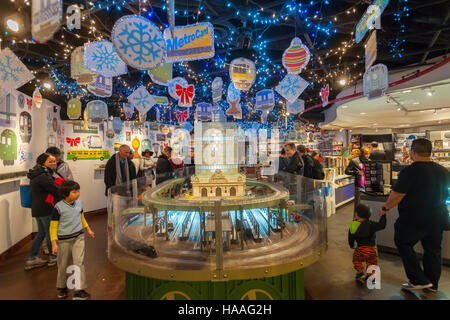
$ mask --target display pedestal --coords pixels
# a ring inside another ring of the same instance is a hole
[[[200,281],[196,282],[180,281],[173,281],[161,280],[139,276],[128,272],[126,274],[126,298],[130,300],[305,300],[304,287],[304,273],[302,269],[296,271],[278,276],[258,279],[244,280],[216,281]]]

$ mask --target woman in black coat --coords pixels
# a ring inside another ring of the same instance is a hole
[[[311,155],[314,164],[313,167],[313,179],[322,180],[323,180],[325,176],[323,168],[318,158],[320,157],[320,153],[317,151],[313,151]]]
[[[172,147],[165,147],[162,154],[159,156],[157,161],[156,168],[156,185],[157,185],[163,182],[172,178],[174,173],[173,168],[169,160],[171,156],[172,151]]]
[[[29,256],[24,269],[28,270],[46,265],[51,266],[56,265],[56,256],[51,255],[48,261],[38,258],[38,252],[45,236],[47,243],[47,248],[51,252],[51,244],[49,230],[53,207],[59,198],[59,190],[55,182],[53,175],[56,168],[56,161],[55,157],[47,153],[43,153],[37,158],[35,166],[27,172],[27,176],[30,180],[30,184],[32,197],[32,207],[31,209],[32,215],[36,220],[38,228],[37,234],[33,241]]]

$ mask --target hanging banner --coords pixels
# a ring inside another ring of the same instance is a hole
[[[368,97],[369,100],[378,98],[383,96],[385,92],[389,87],[388,78],[388,70],[385,64],[378,64],[371,67],[365,72],[363,80],[363,88],[364,96]]]
[[[172,98],[177,99],[178,99],[175,86],[178,84],[179,85],[185,87],[187,87],[188,83],[187,80],[181,77],[176,77],[169,82],[168,89],[169,94]]]
[[[79,118],[81,115],[81,101],[77,99],[74,98],[74,99],[69,100],[67,106],[67,115],[70,120],[74,120],[79,119]]]
[[[178,100],[178,106],[183,107],[188,107],[192,106],[192,103],[195,96],[195,90],[194,85],[180,86],[182,85],[176,84],[175,87],[176,92]]]
[[[166,44],[167,55],[166,60],[168,62],[175,62],[188,61],[212,58],[215,54],[214,41],[214,29],[212,24],[207,22],[178,27],[173,27],[173,35],[170,31],[170,27],[164,30],[164,37]]]
[[[63,11],[63,7],[62,0],[32,0],[31,9],[32,20],[32,24],[31,29],[32,35],[36,41],[41,42],[45,42],[51,39],[56,32],[60,29],[62,19]]]
[[[33,96],[33,103],[34,107],[38,108],[38,110],[41,106],[43,101],[42,99],[42,96],[38,88],[37,87],[34,91]]]
[[[141,86],[133,92],[128,98],[129,103],[131,104],[138,110],[140,114],[145,115],[156,103],[152,96],[147,90],[144,86]]]
[[[208,103],[202,102],[197,104],[196,105],[196,109],[195,111],[196,115],[196,119],[199,121],[211,121],[212,117],[212,105]]]
[[[158,96],[152,95],[152,97],[157,105],[162,105],[164,106],[169,105],[169,101],[167,97],[163,96]]]
[[[289,74],[299,74],[302,70],[308,63],[310,59],[310,52],[308,48],[304,45],[303,45],[301,40],[296,36],[291,42],[290,46],[284,52],[282,58],[282,63],[285,68]]]
[[[164,62],[165,52],[165,43],[162,34],[157,26],[147,19],[141,16],[129,15],[121,18],[115,23],[112,32],[112,41],[117,52],[121,59],[130,66],[139,70],[150,70],[160,65]]]
[[[265,89],[256,93],[255,109],[258,110],[264,111],[268,110],[272,110],[275,104],[274,91],[271,89]]]
[[[382,13],[388,4],[390,0],[375,0],[368,8],[359,22],[356,27],[356,31],[355,36],[356,43],[359,43],[363,38],[367,32],[373,25],[376,19],[380,17]]]
[[[255,81],[256,75],[256,70],[254,62],[248,59],[244,58],[237,58],[232,61],[230,65],[229,72],[231,78],[234,85],[236,89],[243,91],[249,90]]]
[[[7,94],[11,89],[16,89],[22,86],[32,80],[35,77],[8,47],[0,52],[0,85],[1,91],[3,95]]]
[[[85,67],[84,46],[80,46],[75,49],[72,53],[71,58],[71,78],[75,79],[79,85],[86,85],[94,83],[98,75],[98,74]]]
[[[329,84],[327,84],[326,87],[321,89],[321,93],[322,107],[324,107],[328,105],[329,89]]]
[[[365,62],[366,70],[368,70],[372,65],[375,61],[377,57],[377,45],[376,30],[374,30],[368,40],[365,46]]]
[[[217,103],[221,101],[222,99],[223,81],[221,77],[217,77],[213,80],[212,85],[212,97],[213,103]]]
[[[106,98],[107,97],[111,97],[112,93],[113,81],[113,79],[109,77],[105,77],[99,74],[94,84],[91,84],[87,86],[88,91],[97,96],[100,97]]]
[[[162,66],[149,70],[150,76],[153,82],[160,85],[167,86],[169,85],[169,83],[172,79],[173,67],[171,63],[164,63]]]
[[[95,100],[90,102],[87,104],[87,119],[91,121],[92,122],[99,123],[104,121],[107,120],[108,116],[108,111],[107,104],[103,101],[99,100]]]
[[[110,41],[105,40],[103,41],[99,41],[86,43],[85,46],[84,59],[85,57],[85,67],[105,77],[113,77],[128,73],[127,72],[127,66],[120,58],[116,52],[113,45]]]
[[[290,102],[294,102],[306,88],[310,84],[298,75],[287,74],[275,89],[280,95]]]

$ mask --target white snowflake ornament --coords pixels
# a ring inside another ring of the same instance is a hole
[[[3,95],[8,92],[12,89],[16,89],[20,87],[35,78],[34,76],[9,48],[3,49],[0,54],[0,87]]]
[[[275,89],[276,91],[288,101],[292,103],[296,100],[309,84],[309,83],[299,76],[298,75],[288,74],[283,79]]]
[[[141,70],[147,70],[152,69],[162,64],[164,59],[166,48],[162,33],[152,22],[145,18],[140,16],[129,15],[121,18],[115,23],[112,32],[112,40],[115,48],[119,56],[131,67]]]
[[[133,92],[134,93],[129,96],[128,97],[128,101],[143,115],[147,113],[156,103],[152,96],[146,89],[144,86],[141,86]]]
[[[85,45],[85,51],[84,55],[85,61],[85,66],[89,69],[103,76],[108,78],[118,76],[127,73],[127,66],[120,58],[115,50],[113,44],[109,41],[105,40],[103,41],[99,41],[87,43]]]

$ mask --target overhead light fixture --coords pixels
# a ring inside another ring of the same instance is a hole
[[[20,29],[19,24],[16,20],[10,19],[8,19],[6,23],[7,23],[7,25],[8,29],[14,32],[18,32]]]
[[[340,81],[339,79],[339,84],[343,86],[346,84],[346,80],[345,79],[341,79]]]
[[[401,111],[401,108],[399,107],[398,106],[397,111]]]
[[[437,116],[438,114],[438,112],[435,108],[434,115]]]
[[[30,29],[29,16],[25,11],[20,11],[6,17],[2,18],[4,28],[11,32],[8,34],[14,39],[19,39],[26,38],[30,33]]]
[[[412,104],[416,105],[421,104],[419,102],[415,102]]]
[[[52,87],[50,83],[46,82],[42,85],[47,89],[51,89],[51,87]]]
[[[431,90],[427,92],[428,97],[429,96],[432,96],[433,94],[433,92]]]
[[[349,107],[347,105],[343,105],[342,108],[345,109]]]
[[[406,90],[402,91],[402,93],[409,93],[413,91],[411,90]]]
[[[361,113],[359,114],[361,115],[366,115],[368,113],[363,112]]]

